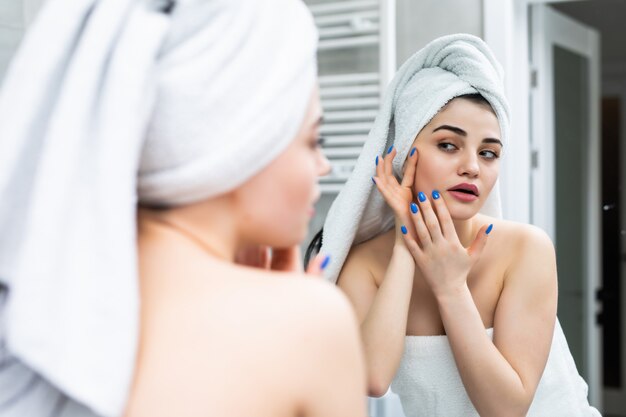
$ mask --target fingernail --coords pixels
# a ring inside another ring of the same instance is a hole
[[[323,271],[328,265],[330,261],[330,255],[326,255],[326,256],[320,266],[320,267]]]
[[[488,234],[492,231],[493,227],[493,224],[490,224],[488,228],[487,228],[485,233],[488,235],[490,235]]]
[[[416,151],[416,147],[415,147],[411,150],[410,155],[411,156],[413,156]]]
[[[432,196],[435,200],[440,198],[440,195],[438,191],[437,190],[433,190],[432,192]]]
[[[393,149],[393,145],[392,145],[388,148],[387,153],[387,154],[391,153],[391,152]]]
[[[418,198],[420,202],[422,202],[426,201],[426,197],[424,193],[423,192],[419,192],[418,194]]]
[[[376,157],[375,164],[378,165],[379,158],[378,154]]]
[[[406,235],[407,233],[407,228],[403,225],[402,224],[401,229],[402,233]]]
[[[376,181],[375,181],[374,177],[371,177],[373,183],[376,185]]]
[[[413,214],[416,214],[418,211],[418,207],[413,201],[410,206],[410,208]]]

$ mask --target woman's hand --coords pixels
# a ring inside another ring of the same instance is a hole
[[[396,242],[403,242],[401,237],[404,232],[400,229],[407,226],[407,233],[411,236],[415,236],[410,217],[409,206],[413,199],[412,187],[414,179],[418,157],[418,153],[416,148],[412,149],[407,160],[401,183],[399,183],[393,173],[392,162],[397,153],[395,148],[391,146],[384,157],[377,157],[375,162],[376,166],[376,176],[372,178],[383,197],[387,203],[394,212],[396,225]]]
[[[487,241],[488,234],[491,230],[492,226],[483,225],[479,230],[472,244],[466,249],[459,240],[452,220],[444,200],[437,191],[432,191],[432,203],[423,192],[418,193],[419,209],[415,211],[415,206],[412,206],[410,219],[411,225],[415,230],[417,239],[407,233],[404,234],[405,243],[415,260],[416,264],[436,297],[444,296],[462,290],[466,284],[468,274],[480,256]]]
[[[288,272],[303,272],[303,266],[301,258],[300,248],[296,246],[288,248],[272,249],[266,246],[251,245],[241,249],[236,254],[235,261],[237,264],[269,270]],[[309,262],[306,273],[316,276],[321,276],[323,270],[328,264],[330,260],[329,256],[324,256],[319,254]]]

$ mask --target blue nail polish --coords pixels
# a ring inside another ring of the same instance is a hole
[[[401,229],[402,233],[406,235],[407,233],[407,229],[404,225],[400,227],[402,228]]]
[[[416,151],[416,147],[415,147],[411,150],[410,155],[411,156],[413,156]]]
[[[374,185],[376,185],[376,181],[375,181],[374,177],[371,177],[371,179]]]
[[[376,157],[375,164],[378,165],[379,158],[378,154]]]
[[[438,191],[437,190],[433,190],[432,193],[432,198],[436,200],[440,198],[440,195]]]
[[[410,208],[413,214],[416,214],[418,211],[418,207],[413,201],[410,206]]]
[[[419,192],[418,194],[418,198],[420,202],[424,202],[426,201],[426,197],[424,193],[423,192]]]
[[[330,255],[327,255],[324,259],[321,265],[320,266],[323,271],[328,265],[330,261]]]
[[[488,228],[487,228],[485,233],[488,235],[490,235],[488,234],[492,231],[493,227],[493,224],[490,224]]]
[[[387,154],[391,153],[391,152],[393,149],[393,145],[392,145],[388,148],[387,153]]]

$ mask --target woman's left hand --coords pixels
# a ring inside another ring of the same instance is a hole
[[[422,192],[418,193],[419,210],[411,216],[412,221],[417,235],[417,240],[412,238],[410,234],[404,234],[405,242],[422,274],[436,297],[444,296],[455,292],[463,288],[466,284],[468,274],[480,256],[487,241],[487,224],[481,227],[469,248],[465,248],[459,240],[451,217],[443,199],[437,191],[433,191],[431,200]]]

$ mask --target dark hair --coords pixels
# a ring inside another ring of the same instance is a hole
[[[466,94],[455,97],[456,98],[460,98],[468,100],[476,104],[477,104],[489,107],[489,108],[495,115],[495,111],[491,105],[491,103],[483,96],[479,93],[473,93],[469,94]]]
[[[318,254],[322,245],[322,241],[323,229],[322,227],[313,238],[307,248],[305,252],[304,261],[304,265],[305,269],[306,269],[312,257]]]

